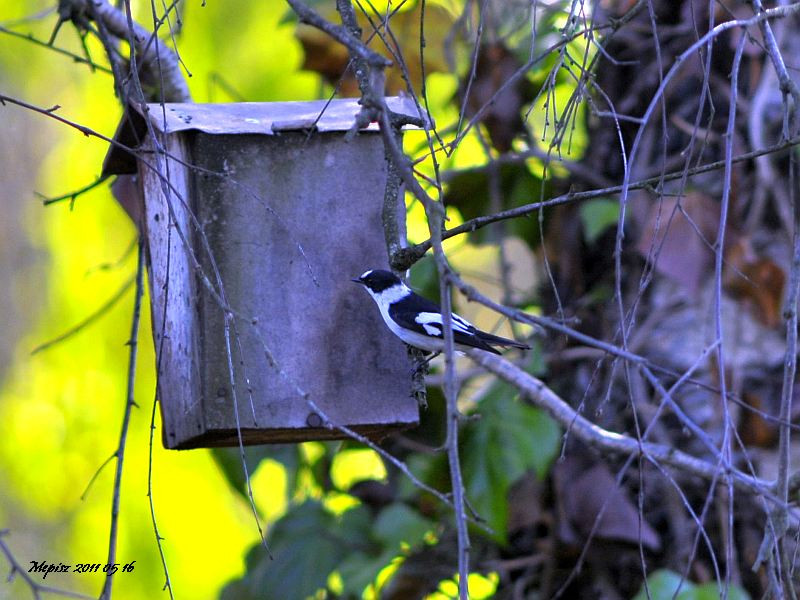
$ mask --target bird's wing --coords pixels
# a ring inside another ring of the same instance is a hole
[[[436,338],[443,339],[442,315],[435,304],[421,297],[417,297],[413,303],[408,302],[403,306],[393,305],[390,309],[390,315],[400,326],[420,334]],[[451,313],[452,317],[451,322],[454,342],[460,345],[479,348],[490,352],[497,353],[494,349],[476,335],[478,330],[467,321],[454,313]]]
[[[455,337],[455,342],[484,349],[489,345],[509,346],[524,349],[530,349],[529,345],[495,335],[478,329],[472,324],[455,313],[451,313],[454,336],[458,336],[461,332],[467,336],[473,336],[477,341],[469,342]],[[426,329],[424,332],[414,329],[419,332],[441,337],[441,329],[442,318],[439,306],[426,298],[415,294],[413,298],[414,310],[420,314],[416,321],[423,326],[427,324],[431,326],[431,330],[438,325],[438,333],[432,333]],[[494,352],[493,348],[489,349]]]
[[[529,345],[513,340],[494,335],[480,330],[476,330],[475,334],[485,342],[491,344],[502,346],[509,346],[522,349],[530,349]]]

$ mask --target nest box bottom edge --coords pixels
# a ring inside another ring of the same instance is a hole
[[[286,428],[266,429],[244,428],[240,430],[242,444],[246,446],[257,445],[296,443],[311,441],[327,441],[347,439],[352,439],[348,435],[335,428],[331,429],[326,427],[314,427],[312,428]],[[239,434],[235,428],[208,431],[177,443],[170,443],[165,433],[163,440],[164,448],[178,450],[186,450],[200,448],[229,447],[239,447]],[[374,442],[378,442],[388,436],[418,426],[418,420],[404,423],[357,425],[347,426],[352,430]]]

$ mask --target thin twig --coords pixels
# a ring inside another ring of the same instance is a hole
[[[431,494],[448,507],[455,508],[450,494],[445,494],[420,480],[409,468],[405,463],[365,436],[344,425],[335,423],[308,397],[306,401],[310,409],[319,415],[326,428],[338,430],[354,440],[370,448],[403,473],[419,489]],[[476,515],[470,521],[487,533],[494,536],[495,532],[481,519]]]
[[[93,70],[101,71],[108,74],[112,73],[111,69],[105,66],[97,64],[90,60],[82,56],[36,38],[31,34],[23,34],[9,29],[0,25],[0,33],[7,34],[24,40],[71,58],[74,62],[86,64]]]
[[[79,323],[75,325],[68,330],[54,338],[37,346],[31,352],[32,356],[62,342],[77,334],[103,316],[121,300],[127,292],[133,285],[136,277],[133,276],[122,284],[122,285],[105,303]]]
[[[65,597],[76,598],[84,600],[94,600],[93,597],[76,592],[69,591],[42,585],[37,582],[30,576],[28,572],[16,559],[12,551],[3,539],[4,536],[9,534],[9,529],[2,529],[0,532],[0,550],[5,556],[11,566],[11,570],[7,578],[9,582],[18,574],[28,585],[35,600],[41,600],[43,593],[60,595]]]
[[[81,502],[85,500],[93,485],[97,478],[105,467],[116,457],[116,453],[113,453],[107,457],[96,470],[90,479],[80,497]]]
[[[154,534],[165,579],[164,587],[168,592],[171,600],[174,600],[174,593],[162,542],[164,538],[160,535],[155,510],[155,502],[153,492],[153,463],[154,435],[156,427],[156,408],[159,401],[159,385],[162,369],[162,361],[166,339],[167,308],[170,289],[170,282],[168,277],[163,285],[163,306],[161,314],[157,317],[161,320],[153,323],[154,332],[158,331],[156,337],[158,344],[156,351],[156,380],[155,391],[151,410],[150,431],[148,443],[148,465],[147,494]],[[171,245],[172,227],[168,227],[166,245],[167,250],[166,263],[166,272],[169,272],[172,259]]]
[[[470,233],[491,224],[501,221],[525,216],[545,208],[581,201],[611,196],[620,193],[623,189],[623,184],[579,192],[572,191],[547,200],[526,204],[493,214],[473,218],[458,226],[442,231],[442,240],[466,233]],[[683,169],[670,173],[632,182],[627,185],[628,190],[650,189],[659,191],[654,187],[660,183],[681,179],[687,174],[691,176],[725,168],[726,160],[720,160],[687,170]],[[431,240],[429,239],[404,249],[394,257],[393,264],[401,270],[408,269],[431,249]],[[762,156],[779,152],[800,144],[800,136],[769,147],[742,154],[732,158],[733,164]]]
[[[315,11],[298,0],[286,0],[297,15],[300,21],[319,29],[347,47],[352,54],[364,60],[371,66],[381,69],[392,65],[390,61],[367,47],[358,39],[354,38],[344,26],[336,25],[323,18]]]
[[[474,361],[521,391],[527,401],[547,412],[564,427],[570,426],[574,434],[583,442],[608,454],[620,454],[625,456],[642,454],[647,460],[669,465],[681,471],[710,481],[719,476],[719,468],[715,465],[666,445],[640,441],[632,437],[603,429],[582,416],[540,380],[501,357],[477,350],[468,350],[467,354]],[[747,492],[761,495],[775,504],[783,503],[774,495],[774,483],[741,472],[733,467],[728,475],[736,487]]]
[[[51,204],[56,203],[68,199],[70,200],[70,208],[79,196],[97,187],[108,179],[108,175],[102,175],[94,181],[76,190],[54,197],[47,197],[40,193],[36,192],[34,193],[43,200],[43,205],[47,206]]]
[[[797,309],[800,296],[800,208],[798,201],[796,188],[797,176],[797,159],[794,152],[790,160],[789,197],[792,202],[794,220],[793,247],[789,286],[783,313],[786,324],[784,366],[781,395],[780,418],[791,417],[795,375],[797,366],[797,334],[798,320]],[[784,592],[794,599],[796,595],[791,575],[791,570],[783,537],[789,526],[788,498],[791,486],[797,483],[797,473],[790,478],[791,452],[791,428],[782,423],[779,430],[778,471],[776,485],[776,494],[784,501],[784,505],[774,508],[770,514],[771,530],[765,530],[763,541],[753,568],[758,568],[767,558],[768,552],[773,548],[780,571]]]
[[[458,390],[455,382],[454,348],[450,288],[448,272],[449,271],[437,231],[441,226],[441,220],[429,217],[429,227],[434,240],[434,251],[440,279],[440,294],[444,343],[445,371],[444,393],[446,402],[447,435],[446,446],[454,505],[457,536],[458,555],[459,593],[460,600],[468,600],[469,596],[468,582],[470,541],[467,528],[465,504],[465,491],[461,471],[459,455],[458,440],[460,414],[457,403]]]
[[[732,448],[730,432],[733,426],[727,400],[727,373],[724,348],[722,317],[722,274],[728,214],[730,203],[732,171],[733,138],[735,131],[738,90],[738,82],[741,60],[747,36],[742,35],[738,43],[731,71],[731,93],[725,139],[725,168],[723,178],[723,189],[715,250],[714,295],[714,316],[716,340],[719,342],[716,350],[717,368],[719,375],[720,396],[723,418],[723,433],[721,443],[719,462],[726,473],[732,466]],[[730,589],[733,558],[733,508],[734,490],[730,479],[724,477],[723,482],[727,489],[729,523],[727,528],[730,534],[725,545],[725,589]],[[708,503],[710,504],[715,491],[712,485],[708,493]]]
[[[449,288],[446,275],[448,269],[441,245],[441,230],[445,213],[441,202],[434,201],[420,185],[413,173],[409,159],[403,152],[397,140],[390,113],[384,99],[385,68],[392,63],[367,48],[361,41],[352,5],[349,1],[341,0],[337,2],[337,8],[342,16],[343,26],[334,25],[297,0],[287,0],[301,20],[325,32],[348,48],[352,59],[356,61],[362,95],[362,112],[356,122],[356,128],[364,121],[379,119],[386,155],[407,187],[423,203],[428,221],[440,278],[443,313],[444,343],[446,370],[445,396],[447,400],[448,437],[447,446],[458,540],[459,595],[462,600],[468,599],[469,546],[463,484],[458,453],[458,419],[453,362],[453,341],[450,327],[451,315],[449,301]],[[364,62],[370,66],[370,73],[364,73]],[[366,110],[368,117],[363,117]]]
[[[127,380],[126,400],[118,447],[115,454],[117,460],[112,501],[111,522],[107,563],[112,565],[116,563],[117,538],[124,456],[131,413],[132,409],[135,404],[134,397],[136,368],[138,352],[138,337],[142,298],[143,294],[144,248],[143,241],[139,242],[135,295],[130,335],[128,343],[129,349],[129,360]],[[109,570],[100,596],[101,600],[110,600],[113,582],[113,573]]]
[[[797,309],[800,296],[800,208],[798,201],[796,188],[797,180],[797,156],[793,154],[790,161],[790,175],[789,182],[794,218],[793,250],[790,275],[790,282],[784,312],[786,323],[786,348],[784,358],[784,370],[781,395],[780,419],[791,419],[795,376],[797,368],[797,335],[798,320]],[[789,523],[788,505],[790,485],[791,447],[791,429],[785,422],[780,425],[779,438],[777,487],[776,494],[786,503],[780,509],[780,518],[775,526],[778,532],[785,531]],[[788,551],[781,539],[784,583],[793,598],[797,597],[791,577],[790,565],[786,555]]]
[[[781,53],[771,27],[767,19],[758,20],[758,25],[765,42],[764,47],[772,63],[777,76],[784,103],[784,137],[789,138],[800,126],[800,89],[788,72]],[[787,99],[790,94],[794,104],[794,122],[791,126],[795,130],[790,134],[789,127],[791,111]],[[760,0],[751,0],[757,16],[766,13]]]

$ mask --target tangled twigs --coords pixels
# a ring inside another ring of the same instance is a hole
[[[37,582],[29,575],[28,570],[23,567],[17,560],[9,547],[2,538],[10,532],[6,528],[0,531],[0,550],[12,567],[7,578],[10,582],[17,574],[23,579],[30,589],[34,599],[39,600],[43,597],[42,594],[53,594],[73,598],[92,600],[92,597],[76,592],[69,591],[42,585]]]
[[[367,47],[361,40],[353,36],[345,26],[333,24],[325,19],[315,11],[298,0],[286,0],[302,22],[317,28],[326,33],[339,42],[347,47],[353,57],[364,61],[371,66],[381,69],[392,65],[391,61]]]
[[[348,0],[337,0],[337,7],[342,19],[342,26],[330,23],[313,10],[298,0],[287,0],[301,21],[320,29],[348,48],[351,59],[355,64],[362,96],[361,101],[362,108],[348,136],[352,137],[360,128],[373,121],[379,122],[387,159],[396,171],[393,176],[402,180],[408,190],[416,196],[424,206],[429,223],[437,264],[441,276],[447,268],[441,245],[440,233],[444,216],[443,204],[434,200],[423,188],[414,176],[409,159],[404,153],[395,135],[398,124],[385,102],[385,68],[391,65],[390,61],[370,49],[362,42],[352,3]],[[468,599],[469,542],[463,483],[458,453],[458,441],[456,395],[452,355],[453,351],[453,341],[450,326],[449,292],[446,278],[441,278],[441,294],[443,301],[443,316],[446,368],[445,396],[447,400],[448,425],[447,450],[453,494],[453,502],[458,540],[459,597],[464,600]],[[390,264],[395,261],[390,256]]]
[[[190,102],[191,96],[186,81],[181,70],[177,55],[159,39],[155,32],[151,33],[136,22],[129,23],[127,15],[104,0],[59,0],[59,23],[69,19],[82,31],[86,31],[92,21],[98,24],[98,35],[103,32],[117,39],[128,41],[137,54],[139,67],[143,73],[153,74],[153,81],[158,81],[161,87],[161,98],[169,102]],[[102,40],[107,49],[109,40]],[[113,65],[114,56],[108,56]]]
[[[608,455],[614,454],[628,456],[641,454],[643,458],[655,464],[665,464],[685,473],[710,481],[720,477],[718,466],[666,445],[640,441],[632,437],[603,429],[576,412],[571,406],[540,380],[508,361],[498,356],[475,350],[467,351],[471,359],[502,379],[513,385],[523,393],[525,400],[547,412],[582,441]],[[773,483],[747,474],[734,468],[727,474],[735,488],[760,495],[774,503],[780,503],[780,499],[776,497]]]

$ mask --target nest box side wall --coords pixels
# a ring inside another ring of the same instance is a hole
[[[187,149],[180,136],[164,136],[167,154],[160,160],[161,174],[140,160],[138,167],[145,214],[143,225],[148,259],[148,279],[151,301],[151,316],[156,354],[158,395],[161,409],[163,429],[162,436],[165,447],[175,447],[180,442],[205,431],[202,407],[197,401],[200,391],[200,379],[198,333],[198,317],[196,309],[197,286],[190,207],[189,173],[184,165],[188,163]],[[158,165],[152,142],[148,137],[144,146],[147,164]]]
[[[281,441],[342,437],[339,433],[324,428],[306,402],[309,397],[334,421],[368,434],[416,424],[419,408],[409,394],[410,368],[405,347],[386,330],[370,298],[349,280],[374,267],[387,264],[381,217],[386,171],[382,141],[378,133],[362,134],[345,143],[343,133],[308,133],[293,131],[272,135],[214,135],[191,132],[189,146],[193,160],[208,170],[226,174],[221,177],[198,172],[192,176],[197,215],[222,276],[228,300],[241,317],[236,319],[237,340],[232,342],[239,423],[248,442]],[[199,289],[201,389],[207,426],[218,433],[217,443],[235,440],[237,424],[227,358],[224,353],[224,315],[206,289]],[[404,205],[401,193],[398,206],[404,224]],[[204,271],[213,268],[203,253]]]

